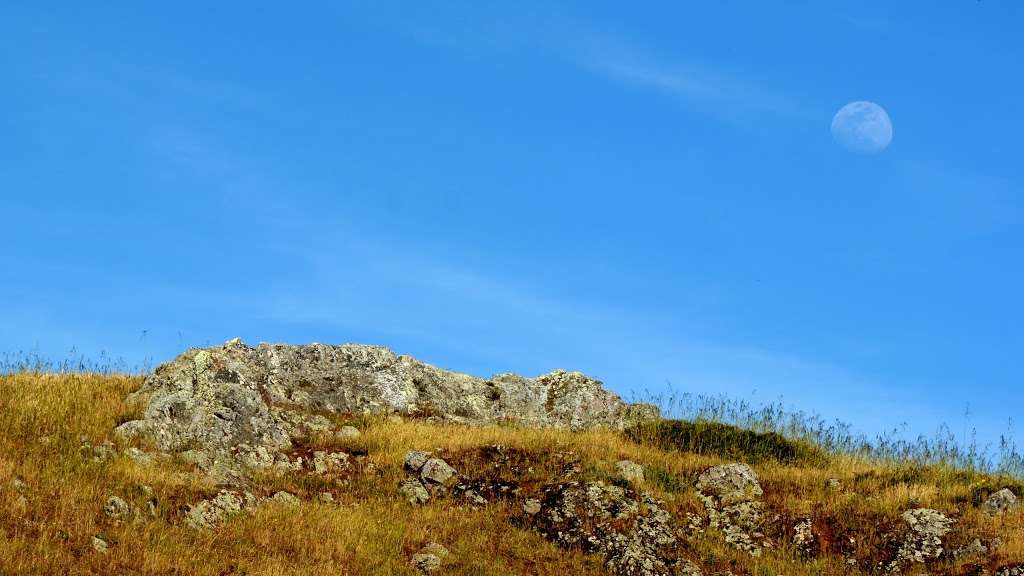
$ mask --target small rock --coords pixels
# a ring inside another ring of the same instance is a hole
[[[147,465],[153,463],[153,457],[140,449],[136,447],[130,447],[123,453],[139,465]]]
[[[91,543],[95,551],[101,554],[106,554],[109,550],[110,544],[103,536],[97,535],[93,537]]]
[[[531,516],[538,514],[541,511],[542,507],[540,500],[530,498],[525,501],[523,505],[523,512]]]
[[[711,467],[700,475],[695,487],[703,494],[713,497],[722,505],[728,505],[757,500],[764,494],[755,472],[746,464],[734,463]]]
[[[446,462],[442,459],[438,458],[431,458],[423,464],[420,475],[422,480],[438,484],[444,484],[450,480],[457,472]]]
[[[644,470],[642,466],[629,460],[621,460],[616,463],[616,468],[620,477],[630,482],[644,482]]]
[[[991,515],[998,515],[1012,510],[1016,508],[1018,504],[1018,498],[1009,488],[1003,488],[990,496],[982,505],[982,510]]]
[[[431,573],[440,569],[441,564],[441,560],[437,555],[426,553],[417,553],[411,557],[410,565],[417,570],[423,573]]]
[[[431,498],[423,484],[417,479],[410,478],[404,481],[399,488],[399,492],[413,505],[424,504]]]
[[[15,478],[12,482],[13,489],[19,493],[26,493],[28,490],[28,485],[24,481],[19,478]]]
[[[201,501],[190,507],[185,516],[185,524],[195,529],[208,529],[212,528],[229,517],[251,509],[255,507],[257,500],[252,494],[247,492],[241,495],[235,492],[222,490],[214,498]]]
[[[301,504],[301,500],[297,496],[286,491],[278,491],[270,498],[274,501],[286,506],[291,507],[299,506]]]
[[[699,567],[689,560],[682,560],[675,565],[674,576],[703,576],[703,574]]]
[[[104,508],[104,512],[108,518],[117,521],[123,521],[129,519],[131,515],[131,507],[125,500],[117,496],[110,496],[106,501]]]
[[[335,502],[335,499],[332,493],[328,492],[320,492],[317,497],[317,501],[323,504],[330,504]]]
[[[339,440],[347,440],[356,438],[360,436],[361,432],[353,426],[347,425],[338,429],[335,433],[335,438]]]
[[[463,493],[463,497],[473,506],[484,506],[488,503],[487,499],[474,490],[468,490]]]
[[[794,547],[801,556],[808,557],[813,555],[816,541],[813,532],[811,519],[806,519],[795,525],[793,541]]]
[[[982,543],[980,539],[975,538],[972,542],[958,549],[953,552],[954,559],[958,560],[977,557],[986,555],[989,551],[989,548]]]
[[[349,455],[341,452],[332,453],[328,453],[324,451],[313,451],[312,465],[315,473],[322,474],[336,473],[345,470],[349,468]]]
[[[432,554],[442,559],[446,558],[449,554],[449,550],[442,545],[436,542],[427,542],[420,551],[420,553]]]
[[[838,492],[842,491],[843,487],[842,483],[839,479],[835,478],[830,478],[826,480],[825,485],[826,489],[833,492]]]
[[[943,545],[942,538],[951,531],[955,521],[938,511],[924,508],[918,508],[904,512],[902,517],[909,527],[910,531],[899,548],[896,557],[887,568],[890,573],[899,571],[904,565],[914,563],[921,564],[940,557],[943,552]]]
[[[404,461],[404,467],[411,472],[419,472],[430,458],[429,454],[425,452],[413,450],[410,450],[406,455]]]

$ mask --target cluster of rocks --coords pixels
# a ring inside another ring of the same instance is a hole
[[[424,504],[433,496],[443,496],[448,494],[450,487],[457,478],[457,471],[443,459],[431,456],[428,452],[413,450],[408,452],[404,460],[404,468],[408,474],[407,478],[399,485],[399,492],[412,504]]]
[[[771,541],[766,538],[762,530],[766,520],[767,507],[760,499],[763,495],[763,490],[754,471],[747,464],[736,463],[711,467],[700,475],[696,483],[697,493],[704,505],[708,516],[710,527],[719,529],[723,532],[728,543],[755,556],[760,555],[763,548],[772,546]]]
[[[428,542],[416,553],[411,556],[410,563],[411,566],[422,573],[430,573],[439,570],[443,561],[448,557],[450,553],[448,549],[439,543],[433,542]]]
[[[212,498],[201,501],[189,507],[185,515],[185,525],[197,529],[211,529],[233,516],[255,510],[258,506],[269,503],[292,507],[300,505],[301,501],[297,496],[285,491],[279,491],[266,498],[260,498],[249,492],[239,492],[227,490],[222,490]]]
[[[280,455],[293,447],[294,440],[308,434],[345,434],[333,428],[325,413],[343,414],[392,413],[428,416],[443,421],[476,425],[513,422],[532,427],[556,427],[576,430],[597,427],[621,429],[637,421],[659,417],[654,406],[628,404],[595,380],[577,372],[557,371],[531,379],[507,373],[484,379],[436,368],[408,356],[398,356],[383,347],[350,344],[293,346],[262,344],[253,348],[236,339],[218,347],[191,350],[157,368],[130,399],[143,405],[143,419],[126,422],[116,429],[123,438],[145,437],[163,453],[182,453],[221,483],[243,484],[248,468],[269,468],[281,463]]]
[[[565,547],[579,548],[602,555],[610,572],[622,576],[667,576],[675,574],[701,574],[697,567],[678,556],[675,522],[671,514],[663,508],[664,504],[649,494],[597,481],[584,483],[574,482],[559,484],[546,488],[540,500],[528,500],[523,509],[532,519],[532,524],[545,538]]]

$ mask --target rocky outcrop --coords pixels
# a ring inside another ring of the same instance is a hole
[[[909,528],[909,532],[904,538],[894,560],[888,565],[888,572],[893,573],[901,571],[905,566],[913,564],[920,564],[939,558],[943,552],[943,539],[952,529],[954,521],[938,511],[924,508],[919,508],[905,511],[902,516]]]
[[[999,515],[1015,509],[1018,505],[1018,498],[1009,488],[1004,488],[989,496],[989,497],[982,505],[982,509],[986,512],[992,515]]]
[[[710,527],[721,529],[728,543],[755,556],[760,556],[763,547],[770,546],[762,530],[767,510],[764,504],[760,499],[763,495],[763,490],[754,471],[746,464],[734,463],[710,467],[699,476],[696,485],[698,495],[703,502],[708,515]]]
[[[116,431],[123,437],[148,437],[161,452],[182,453],[221,482],[242,482],[247,468],[269,468],[278,463],[297,437],[316,433],[352,437],[352,430],[334,430],[325,413],[341,414],[394,413],[424,416],[444,421],[474,425],[510,422],[537,427],[556,427],[576,430],[598,427],[621,429],[636,421],[657,417],[657,409],[648,405],[630,405],[595,380],[575,372],[556,371],[533,379],[505,373],[486,380],[440,369],[407,356],[397,356],[384,347],[348,344],[338,346],[319,344],[300,346],[262,344],[253,348],[235,339],[219,347],[191,350],[158,368],[131,398],[143,405],[143,419],[123,423]]]
[[[677,542],[675,525],[672,516],[663,507],[662,503],[648,494],[600,482],[581,483],[571,482],[551,486],[545,490],[543,502],[528,501],[526,509],[535,527],[545,538],[564,547],[577,548],[602,555],[610,572],[619,576],[666,576],[674,574],[701,574],[695,566],[677,557],[675,549]]]

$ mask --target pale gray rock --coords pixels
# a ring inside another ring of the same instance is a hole
[[[300,505],[301,501],[298,497],[291,493],[286,491],[277,491],[271,498],[272,501],[287,507],[295,507]]]
[[[814,554],[816,546],[816,539],[814,535],[812,521],[809,519],[805,519],[794,526],[793,546],[799,554],[804,557],[809,557]]]
[[[615,463],[616,469],[619,476],[624,479],[630,482],[644,482],[644,471],[643,466],[629,460],[622,460]]]
[[[830,478],[826,480],[825,485],[828,490],[834,492],[841,492],[843,488],[843,484],[839,479],[835,478]]]
[[[513,422],[528,426],[582,429],[598,427],[620,429],[643,419],[657,418],[657,409],[647,405],[629,405],[597,381],[576,372],[556,371],[533,379],[506,374],[484,379],[436,368],[407,356],[398,356],[383,347],[348,344],[339,346],[316,344],[297,346],[262,344],[254,348],[234,339],[219,347],[191,350],[157,368],[128,400],[143,406],[143,419],[119,425],[116,433],[124,439],[147,438],[162,452],[177,453],[193,450],[195,463],[220,483],[245,484],[251,468],[274,467],[276,455],[291,448],[295,439],[310,434],[330,433],[330,422],[323,414],[428,414],[440,420],[473,425]]]
[[[190,527],[198,529],[211,529],[230,517],[254,509],[258,501],[251,493],[240,493],[226,490],[222,490],[214,498],[201,501],[190,507],[185,516],[185,524]]]
[[[899,572],[906,566],[912,564],[923,564],[930,560],[938,559],[943,553],[943,537],[950,532],[955,521],[938,511],[924,508],[918,508],[904,512],[902,517],[909,527],[909,532],[904,538],[895,558],[888,566],[888,571],[892,573]]]
[[[410,561],[410,565],[415,569],[422,573],[432,573],[440,569],[441,565],[441,558],[433,554],[427,553],[418,553],[413,555]]]
[[[733,463],[711,467],[698,476],[696,486],[697,490],[704,494],[713,498],[721,505],[728,505],[756,500],[763,496],[763,490],[754,471],[747,464]]]
[[[428,542],[421,548],[420,552],[423,553],[433,554],[443,560],[445,558],[450,554],[449,550],[441,544],[436,542]]]
[[[709,527],[721,530],[726,542],[755,556],[760,556],[763,547],[771,544],[764,540],[764,535],[761,530],[764,523],[767,510],[765,505],[760,501],[763,490],[755,473],[747,464],[734,463],[711,467],[703,472],[696,481],[697,495],[702,501],[708,514]]]
[[[106,501],[104,507],[104,514],[113,521],[124,521],[130,519],[132,515],[131,507],[127,501],[117,496],[110,496]]]
[[[616,576],[670,576],[680,561],[676,554],[676,529],[671,515],[663,508],[663,504],[648,494],[600,482],[580,483],[570,482],[546,488],[541,510],[532,516],[533,526],[548,540],[567,548],[581,548],[586,551],[601,554],[609,571]]]
[[[689,560],[681,560],[677,564],[673,573],[674,576],[703,576],[703,574],[699,567]]]
[[[406,470],[416,473],[420,472],[424,465],[431,457],[429,453],[415,450],[410,450],[406,455],[404,461],[404,466]]]
[[[399,491],[407,501],[414,505],[425,504],[430,498],[430,494],[419,480],[414,478],[409,478],[402,482],[399,487]]]
[[[445,484],[456,475],[455,469],[442,459],[438,458],[429,458],[423,465],[420,471],[420,476],[423,481],[438,484]]]
[[[991,495],[982,505],[982,510],[991,515],[999,515],[1015,509],[1018,505],[1018,498],[1009,488],[1004,488]]]
[[[982,557],[988,554],[989,548],[983,544],[981,540],[976,537],[972,542],[959,548],[953,552],[953,557],[958,560]]]
[[[361,433],[358,429],[353,426],[349,425],[345,425],[338,429],[334,434],[336,439],[341,440],[349,440],[360,437]]]
[[[1018,565],[1016,566],[1008,566],[1001,568],[996,571],[995,576],[1024,576],[1024,565]]]
[[[333,474],[345,471],[350,468],[349,455],[345,453],[335,452],[337,453],[329,453],[325,451],[314,451],[312,461],[313,471],[317,474],[323,475],[326,474]]]
[[[93,548],[96,552],[101,554],[105,554],[109,551],[110,545],[106,538],[100,535],[96,535],[92,537],[91,543]]]
[[[533,516],[537,514],[541,511],[542,507],[540,500],[535,499],[531,498],[526,500],[523,505],[523,512],[528,515]]]

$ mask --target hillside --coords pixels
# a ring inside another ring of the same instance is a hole
[[[221,347],[189,351],[148,377],[23,373],[0,376],[0,574],[407,575],[602,574],[806,575],[873,574],[1024,575],[1024,507],[1015,505],[1024,488],[1018,480],[940,466],[903,465],[830,454],[810,444],[718,424],[663,421],[652,406],[630,405],[582,374],[557,371],[534,379],[502,374],[485,380],[447,371],[375,347],[251,347],[234,340]]]

